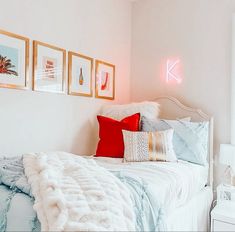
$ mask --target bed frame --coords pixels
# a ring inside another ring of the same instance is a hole
[[[191,121],[197,122],[204,121],[208,121],[209,123],[209,128],[208,147],[208,160],[209,168],[208,181],[207,186],[209,186],[213,187],[213,117],[210,116],[205,113],[201,110],[199,109],[195,109],[187,106],[175,98],[171,96],[160,96],[154,99],[154,101],[157,101],[160,105],[160,118],[171,119],[181,118],[186,117],[191,117]]]

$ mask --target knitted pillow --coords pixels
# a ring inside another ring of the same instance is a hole
[[[123,130],[124,146],[125,144],[124,157],[125,161],[133,162],[136,161],[176,161],[177,159],[174,151],[172,142],[173,134],[173,129],[170,130],[150,132],[134,132]]]

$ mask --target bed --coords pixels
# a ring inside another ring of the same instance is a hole
[[[212,187],[213,183],[213,119],[198,109],[189,108],[171,96],[162,96],[155,99],[161,106],[161,117],[171,119],[191,117],[192,121],[208,121],[210,130],[208,141],[208,166],[204,167],[184,161],[176,163],[158,162],[124,163],[119,159],[84,157],[79,157],[68,153],[30,154],[23,162],[32,191],[27,189],[28,185],[22,180],[14,183],[19,176],[20,170],[12,182],[7,179],[0,184],[0,231],[35,231],[44,230],[69,231],[87,230],[119,230],[171,231],[209,231],[209,216],[213,195]],[[20,186],[20,191],[8,187]],[[78,200],[77,196],[81,193],[81,189],[83,193]],[[104,214],[108,211],[113,211],[112,214]],[[71,179],[78,181],[72,184]],[[63,179],[63,183],[57,180]]]

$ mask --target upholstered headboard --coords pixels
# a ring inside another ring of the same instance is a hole
[[[171,96],[160,96],[153,100],[156,101],[160,104],[160,118],[171,119],[181,118],[186,117],[191,117],[191,121],[197,122],[204,121],[208,121],[209,123],[209,128],[208,147],[208,156],[207,156],[209,166],[208,185],[211,186],[213,185],[213,118],[205,113],[200,109],[195,109],[187,106],[175,98]]]

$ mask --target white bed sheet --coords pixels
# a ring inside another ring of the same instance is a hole
[[[147,183],[150,192],[154,194],[156,200],[162,207],[163,205],[166,215],[174,209],[179,207],[185,204],[194,196],[202,190],[205,186],[207,182],[208,172],[208,167],[205,167],[187,162],[183,161],[175,162],[139,162],[123,163],[121,159],[95,157],[94,159],[103,167],[109,170],[122,171],[127,172],[132,175],[137,176],[143,179],[145,183]]]
[[[213,192],[211,187],[206,187],[203,189],[184,205],[178,208],[177,208],[167,216],[165,221],[166,225],[167,231],[210,231],[210,214],[211,204],[213,200]]]

